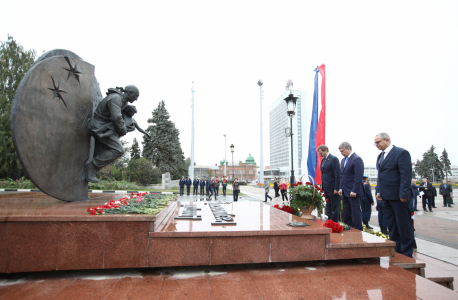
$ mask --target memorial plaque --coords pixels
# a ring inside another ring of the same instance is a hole
[[[233,217],[236,215],[227,213],[226,211],[220,204],[216,203],[210,203],[210,208],[215,217],[215,221],[210,224],[215,225],[234,225],[238,224],[234,221]]]
[[[27,177],[43,192],[58,199],[66,201],[73,201],[84,200],[88,198],[88,184],[85,178],[85,165],[90,157],[91,138],[87,126],[87,122],[92,116],[93,108],[101,99],[101,93],[94,75],[94,66],[82,60],[72,52],[65,50],[53,50],[40,57],[24,77],[19,86],[12,105],[11,116],[11,125],[13,142]]]

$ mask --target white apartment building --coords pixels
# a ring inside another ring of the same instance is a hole
[[[270,160],[270,169],[264,171],[265,178],[273,178],[273,177],[289,179],[291,174],[291,137],[285,137],[285,129],[290,126],[290,119],[287,114],[287,110],[285,98],[291,93],[296,97],[298,97],[296,107],[296,113],[292,120],[293,144],[293,160],[295,177],[297,182],[302,174],[307,174],[307,167],[306,169],[308,150],[309,128],[309,118],[306,109],[305,100],[306,93],[302,91],[297,91],[285,90],[279,98],[270,106],[269,113]]]

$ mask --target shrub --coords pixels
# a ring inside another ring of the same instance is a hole
[[[5,179],[0,179],[0,188],[3,189],[37,189],[35,185],[28,179],[24,177],[22,177],[16,180],[12,180],[11,178]]]

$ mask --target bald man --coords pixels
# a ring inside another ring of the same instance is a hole
[[[98,183],[99,181],[96,177],[96,171],[113,162],[124,154],[124,149],[119,138],[127,133],[127,129],[121,112],[128,104],[136,101],[139,96],[139,89],[133,85],[129,85],[124,88],[108,89],[107,95],[98,105],[93,116],[88,123],[88,128],[95,139],[95,145],[93,157],[93,161],[87,165],[86,174],[87,182]],[[115,130],[114,134],[106,137],[101,137],[96,134],[97,130],[109,123],[112,123]]]

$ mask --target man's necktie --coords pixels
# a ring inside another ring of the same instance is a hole
[[[385,152],[383,151],[380,159],[380,163],[379,163],[381,166],[384,160],[384,158]]]
[[[348,158],[347,156],[345,159],[344,165],[344,169],[345,168]]]

